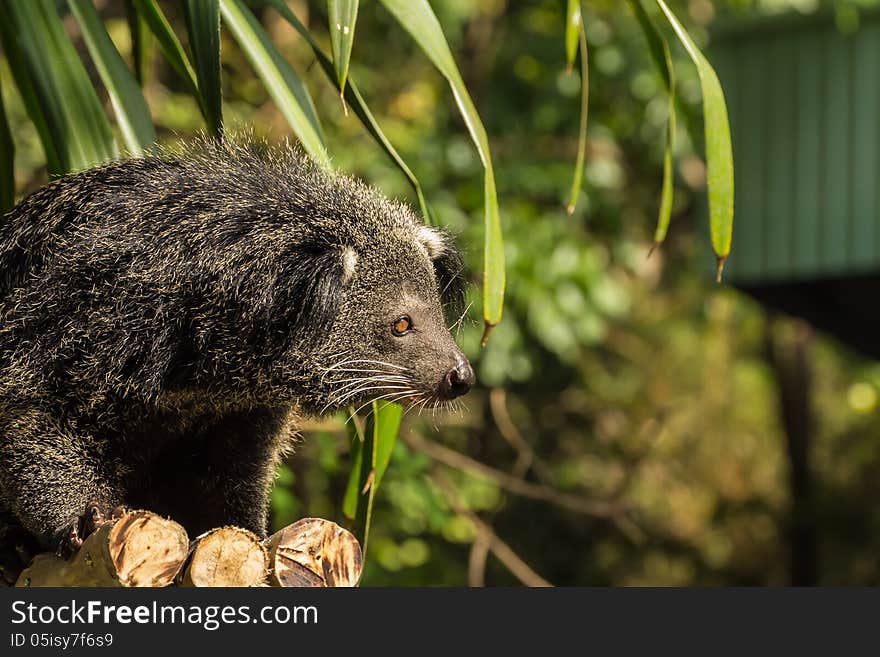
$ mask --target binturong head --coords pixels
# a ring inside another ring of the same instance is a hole
[[[422,225],[413,218],[405,222],[390,222],[394,229],[362,251],[349,246],[342,251],[344,295],[339,321],[335,323],[330,343],[337,347],[322,376],[324,403],[322,411],[352,406],[357,407],[376,399],[395,401],[410,406],[444,406],[468,392],[475,383],[475,375],[470,363],[452,337],[448,324],[455,323],[462,311],[464,292],[461,259],[449,237],[439,230]]]
[[[476,382],[470,363],[454,340],[449,327],[462,317],[465,289],[462,260],[448,233],[425,225],[410,208],[349,177],[322,173],[306,162],[289,162],[284,196],[273,200],[273,221],[283,227],[273,259],[281,266],[271,292],[276,309],[282,301],[287,312],[271,313],[283,321],[267,328],[271,336],[292,336],[282,362],[295,399],[304,412],[318,414],[362,406],[376,399],[423,407],[444,406],[468,392]],[[294,176],[289,175],[290,166],[299,167]]]

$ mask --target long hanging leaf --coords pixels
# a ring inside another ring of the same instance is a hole
[[[665,240],[671,218],[674,188],[672,158],[676,136],[676,105],[675,77],[671,54],[668,44],[646,12],[640,0],[629,0],[630,5],[640,25],[648,43],[649,51],[660,74],[667,92],[668,106],[668,120],[663,165],[663,178],[657,226],[655,232],[654,243],[649,254]]]
[[[364,556],[367,552],[372,512],[375,498],[390,459],[401,421],[402,411],[400,405],[383,401],[373,401],[372,412],[368,419],[365,435],[358,433],[352,437],[353,468],[349,480],[343,505],[343,509],[347,516],[355,518],[355,532],[360,533]]]
[[[502,317],[505,282],[503,239],[493,170],[487,134],[456,65],[440,25],[427,0],[382,0],[383,4],[413,38],[440,72],[447,78],[460,111],[479,154],[485,170],[484,183],[485,215],[483,292],[483,316],[485,327],[482,342],[484,346],[493,327],[499,323]]]
[[[369,133],[385,151],[407,178],[415,191],[417,195],[422,214],[427,221],[432,222],[432,215],[423,193],[420,183],[412,171],[387,138],[369,109],[353,80],[349,79],[348,83],[343,91],[337,78],[330,56],[324,52],[301,22],[289,8],[283,0],[269,0],[269,2],[297,31],[307,42],[313,51],[326,76],[344,96],[348,104],[352,106],[353,110]]]
[[[17,45],[15,34],[7,15],[4,6],[0,3],[0,39],[14,79],[28,115],[36,129],[42,145],[46,159],[48,171],[52,174],[57,174],[64,171],[58,149],[53,140],[49,125],[41,107],[35,88],[28,73],[23,53]]]
[[[580,0],[568,0],[567,4],[565,34],[565,48],[567,68],[570,71],[573,67],[578,48],[579,36],[581,31],[582,13]]]
[[[367,474],[363,469],[365,442],[364,432],[358,423],[358,418],[353,417],[350,423],[349,435],[351,442],[351,458],[352,464],[342,503],[342,512],[348,518],[353,520],[357,517],[362,487],[362,480],[366,481]]]
[[[80,26],[87,48],[108,93],[126,146],[131,153],[140,154],[157,140],[147,104],[140,88],[123,61],[110,38],[91,0],[67,0],[72,12]]]
[[[330,164],[316,112],[307,90],[297,74],[283,58],[253,15],[240,0],[221,0],[221,9],[224,20],[258,75],[307,152],[326,167]]]
[[[657,227],[655,232],[653,249],[664,241],[670,224],[674,195],[674,184],[673,157],[676,135],[675,79],[673,69],[671,55],[668,44],[664,43],[664,53],[669,73],[670,86],[667,96],[667,105],[668,119],[664,152],[662,185]]]
[[[725,260],[729,253],[731,244],[734,204],[734,181],[732,147],[726,102],[716,72],[663,0],[655,0],[697,68],[702,91],[707,171],[707,181],[711,242],[717,257],[716,279],[720,282]]]
[[[185,19],[197,77],[198,87],[205,104],[206,118],[211,135],[219,136],[222,132],[222,101],[220,47],[220,23],[219,0],[186,0],[183,4]]]
[[[0,88],[0,216],[13,207],[15,194],[14,163],[14,145],[5,110],[2,93]]]
[[[344,92],[348,72],[358,10],[358,0],[328,0],[329,27],[333,60],[338,84],[344,107]]]
[[[373,466],[375,472],[372,490],[375,491],[379,486],[390,461],[391,455],[402,417],[402,408],[399,404],[382,401],[376,401],[372,402],[373,410],[373,420],[372,425],[374,445]]]
[[[149,68],[150,48],[152,41],[152,34],[148,25],[145,20],[135,7],[132,0],[126,0],[125,8],[131,37],[133,66],[136,79],[139,85],[144,86]]]
[[[579,30],[579,37],[581,57],[581,99],[578,150],[575,169],[567,211],[569,215],[573,214],[580,191],[583,178],[583,171],[587,142],[587,134],[589,99],[589,79],[588,48],[584,29],[582,25]]]
[[[149,27],[155,38],[167,61],[184,81],[190,92],[196,100],[203,115],[207,120],[208,112],[205,100],[199,89],[196,74],[179,40],[155,0],[133,0],[134,5],[140,15]]]
[[[34,0],[26,2],[0,2],[0,32],[13,74],[29,114],[36,126],[45,150],[50,173],[57,174],[89,167],[117,156],[118,152],[109,123],[87,74],[62,25],[53,0]]]

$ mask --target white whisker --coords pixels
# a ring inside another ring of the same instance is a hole
[[[452,333],[455,328],[455,330],[460,329],[462,323],[470,309],[473,305],[473,301],[467,305],[467,306],[461,314],[457,321],[451,326],[447,329]]]
[[[334,399],[334,403],[341,406],[346,400],[354,398],[355,396],[371,390],[404,390],[408,389],[408,386],[368,386],[349,391],[339,397]]]

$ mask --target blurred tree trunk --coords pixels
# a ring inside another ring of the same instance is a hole
[[[789,533],[790,557],[790,583],[795,586],[810,586],[816,583],[816,544],[809,454],[812,437],[811,384],[811,372],[809,360],[809,349],[813,339],[812,328],[801,320],[784,321],[771,315],[766,324],[765,334],[767,358],[776,376],[781,419],[786,436],[790,478],[791,510]]]

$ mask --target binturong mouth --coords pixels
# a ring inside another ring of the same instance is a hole
[[[356,413],[374,401],[382,400],[400,403],[410,408],[431,409],[449,408],[455,410],[460,402],[455,401],[469,391],[475,383],[475,374],[468,360],[461,355],[447,372],[436,383],[427,385],[419,375],[411,368],[379,360],[356,357],[344,357],[326,368],[320,382],[330,390],[328,399],[320,413],[356,405]]]

